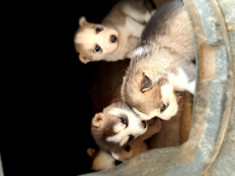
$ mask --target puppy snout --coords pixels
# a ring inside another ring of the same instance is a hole
[[[111,43],[115,43],[117,41],[117,37],[115,35],[111,35],[110,38]]]
[[[146,121],[141,121],[144,129],[145,129],[147,125],[146,126]]]
[[[115,160],[115,164],[114,162],[115,166],[122,164],[121,163],[123,162],[119,160]]]

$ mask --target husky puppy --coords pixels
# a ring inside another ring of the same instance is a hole
[[[123,100],[133,111],[141,117],[141,120],[147,120],[156,116],[164,120],[168,120],[177,113],[178,107],[177,98],[175,94],[176,91],[188,91],[194,95],[196,80],[196,68],[192,61],[194,60],[194,49],[193,36],[191,28],[191,23],[188,15],[181,0],[174,0],[164,5],[158,9],[150,20],[142,34],[140,45],[134,51],[130,64],[127,69],[126,74],[123,79],[122,90],[121,92]]]
[[[103,112],[95,114],[95,115],[92,120],[91,128],[91,132],[94,139],[97,145],[102,149],[106,151],[113,152],[117,152],[121,150],[121,148],[125,146],[134,139],[139,136],[143,134],[147,131],[148,127],[148,123],[145,122],[147,121],[141,121],[136,115],[128,106],[121,102],[115,102],[108,106],[109,107],[104,108]],[[157,122],[159,125],[159,129],[160,127],[160,120],[157,120],[156,124]]]
[[[125,161],[149,149],[145,141],[147,139],[148,139],[161,130],[161,123],[159,119],[152,119],[149,121],[147,121],[148,128],[146,132],[142,135],[133,140],[128,144],[123,147],[117,152],[108,152],[101,149],[97,150],[90,148],[86,149],[89,156],[93,158],[92,165],[92,170],[98,171],[101,170],[105,170],[120,164]]]
[[[88,148],[87,150],[87,154],[92,158],[92,163],[91,170],[95,171],[99,171],[108,169],[113,167],[121,163],[120,161],[116,161],[111,155],[111,154],[103,150],[99,150],[99,149],[97,150],[92,148]]]
[[[85,17],[81,17],[79,20],[79,28],[75,34],[74,41],[76,52],[79,53],[79,58],[82,63],[87,63],[87,62],[104,60],[107,61],[113,61],[122,60],[126,58],[129,51],[131,51],[136,47],[139,40],[141,34],[147,21],[151,18],[151,12],[149,4],[144,0],[122,0],[116,4],[102,21],[101,24],[96,24],[87,22]]]
[[[147,144],[145,143],[145,139],[146,140],[152,137],[152,136],[160,131],[162,126],[161,124],[162,124],[159,118],[156,118],[146,121],[148,128],[147,126],[147,131],[143,134],[139,136],[133,140],[128,144],[123,147],[119,150],[115,152],[116,151],[111,151],[112,156],[117,160],[122,161],[122,162],[127,160],[132,157],[137,155],[142,152],[146,151],[148,148]]]
[[[89,148],[87,149],[87,153],[92,159],[92,165],[91,170],[97,171],[104,170],[111,168],[118,165],[132,157],[136,156],[138,154],[147,150],[148,150],[148,148],[147,144],[143,141],[137,140],[139,138],[137,138],[124,147],[118,152],[114,154],[112,154],[101,149],[95,150],[97,149]],[[115,158],[113,157],[114,155],[115,157]]]
[[[146,121],[141,121],[131,109],[126,105],[121,102],[116,102],[103,109],[103,112],[95,114],[95,115],[92,120],[91,128],[91,132],[94,139],[97,145],[102,149],[106,151],[117,151],[122,147],[131,141],[136,137],[141,135],[145,133],[147,129],[147,126]]]

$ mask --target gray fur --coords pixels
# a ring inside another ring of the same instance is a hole
[[[124,77],[122,87],[122,97],[125,103],[127,103],[129,107],[134,108],[141,113],[148,115],[159,115],[159,118],[168,119],[176,113],[178,108],[174,91],[182,91],[187,90],[191,92],[192,84],[190,82],[195,81],[196,77],[196,68],[192,61],[194,60],[194,47],[193,36],[191,28],[191,22],[183,4],[181,0],[175,0],[166,4],[156,11],[146,26],[142,34],[140,45],[133,53],[133,57]],[[145,92],[141,92],[142,85],[144,77],[143,78],[143,73],[147,73],[155,84]],[[168,97],[163,97],[161,87],[166,84],[169,85],[167,89],[164,88],[166,95],[168,88],[170,91]],[[159,110],[163,102],[170,105],[163,113],[159,113],[158,108]],[[162,80],[159,83],[158,80]]]
[[[158,35],[166,35],[168,24],[166,23],[170,20],[167,19],[173,18],[178,8],[182,7],[183,5],[182,1],[176,0],[178,1],[174,1],[165,6],[164,6],[161,8],[156,12],[155,13],[146,25],[146,26],[141,36],[141,45],[146,44],[150,42]]]

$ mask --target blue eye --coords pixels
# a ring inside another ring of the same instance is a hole
[[[128,123],[128,122],[126,118],[124,117],[120,117],[121,123],[125,124],[126,126]]]
[[[97,52],[98,52],[102,49],[97,45],[96,45],[95,50]]]

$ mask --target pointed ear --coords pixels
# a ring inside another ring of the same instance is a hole
[[[93,158],[96,151],[95,149],[91,148],[87,148],[87,154],[91,157]]]
[[[153,80],[152,76],[147,73],[143,73],[143,78],[141,84],[141,92],[143,92],[147,91],[151,89],[153,85]]]
[[[85,16],[81,16],[83,17],[80,17],[79,22],[79,26],[83,26],[84,24],[88,24],[87,23]]]
[[[88,61],[87,57],[83,56],[80,54],[79,55],[79,59],[82,63],[86,64]]]
[[[99,113],[95,114],[95,115],[92,120],[92,124],[93,126],[99,128],[97,127],[101,127],[104,122],[104,118],[103,113]]]

